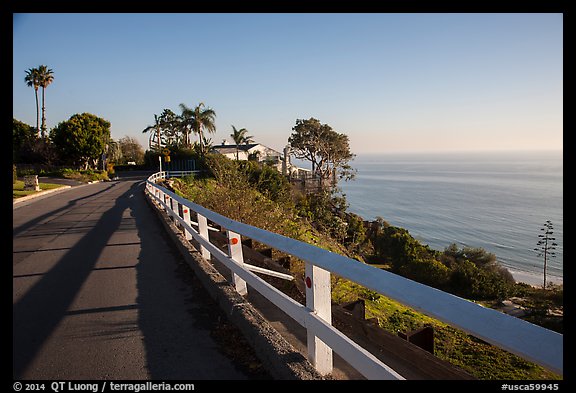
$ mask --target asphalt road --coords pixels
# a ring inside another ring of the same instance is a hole
[[[116,181],[74,187],[64,192],[19,204],[13,208],[13,378],[18,379],[109,379],[148,380],[246,379],[251,378],[223,354],[221,346],[209,332],[218,312],[212,309],[201,291],[189,282],[191,277],[182,271],[183,264],[144,198],[141,175]]]

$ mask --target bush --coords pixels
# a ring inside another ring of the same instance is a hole
[[[61,177],[87,183],[87,182],[103,180],[109,180],[108,171],[98,170],[80,170],[80,171],[68,168],[65,168],[58,171],[58,175]]]
[[[374,247],[375,254],[379,257],[391,261],[394,271],[399,272],[403,266],[417,260],[433,260],[435,256],[435,252],[427,246],[422,244],[410,235],[406,229],[388,225],[381,225],[372,235],[372,243]]]
[[[270,199],[277,202],[288,202],[291,198],[291,186],[287,178],[276,169],[266,165],[262,165],[254,161],[239,161],[235,162],[238,166],[240,172],[244,174],[251,185]]]
[[[433,259],[424,260],[416,259],[400,267],[399,272],[403,276],[424,284],[438,288],[443,288],[448,281],[450,273],[448,268],[440,262]]]
[[[220,185],[232,188],[244,187],[248,184],[245,176],[240,176],[236,162],[218,153],[210,153],[205,155],[204,159],[210,175],[212,175]]]
[[[503,300],[509,296],[514,290],[513,286],[497,273],[492,271],[479,268],[473,263],[467,260],[458,263],[451,272],[447,290],[462,297],[479,300],[483,300],[494,299]]]
[[[106,168],[107,166],[107,170],[106,171],[109,178],[112,177],[114,177],[116,173],[114,168],[114,164],[112,163],[107,163]]]

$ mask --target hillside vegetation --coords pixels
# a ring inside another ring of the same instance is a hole
[[[345,197],[329,192],[312,195],[304,195],[293,191],[287,179],[272,168],[248,161],[232,161],[220,155],[207,154],[205,164],[209,170],[206,176],[171,179],[171,185],[176,192],[194,202],[235,220],[281,234],[357,260],[350,263],[369,263],[426,284],[487,305],[494,305],[511,296],[520,296],[536,308],[543,309],[562,302],[562,288],[544,293],[526,285],[515,284],[510,274],[498,265],[494,256],[481,249],[450,246],[443,253],[422,245],[404,229],[391,226],[382,218],[367,224],[360,216],[347,213]],[[365,299],[367,318],[376,318],[380,327],[393,333],[406,332],[429,325],[435,326],[435,355],[456,365],[480,379],[556,379],[561,378],[536,365],[417,312],[360,285],[332,275],[332,301],[341,304],[360,299]],[[304,280],[303,262],[291,260],[290,269],[297,280]],[[546,319],[533,318],[532,322],[537,323]],[[555,324],[556,330],[561,331],[562,325]]]

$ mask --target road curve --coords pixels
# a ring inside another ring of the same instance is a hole
[[[165,380],[246,379],[250,378],[222,353],[210,334],[210,319],[216,315],[198,289],[189,283],[177,253],[172,247],[143,195],[143,177],[133,177],[117,181],[74,187],[65,192],[24,203],[13,209],[13,378],[18,379],[84,379]]]

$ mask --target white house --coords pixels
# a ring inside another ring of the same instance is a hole
[[[238,160],[247,160],[252,157],[259,162],[269,162],[275,165],[281,165],[282,159],[282,154],[277,151],[259,143],[245,144],[238,146],[234,144],[227,144],[225,140],[222,144],[211,147],[213,152],[217,152],[231,159],[235,159],[238,151]]]
[[[238,151],[235,144],[228,144],[225,139],[221,145],[217,145],[212,147],[211,151],[219,153],[235,161],[237,152],[239,160],[245,160],[252,159],[259,162],[265,162],[270,165],[275,167],[278,171],[293,178],[302,179],[310,179],[315,177],[310,169],[302,168],[292,164],[290,158],[290,149],[288,145],[284,149],[284,154],[259,143],[245,144],[238,146]]]

